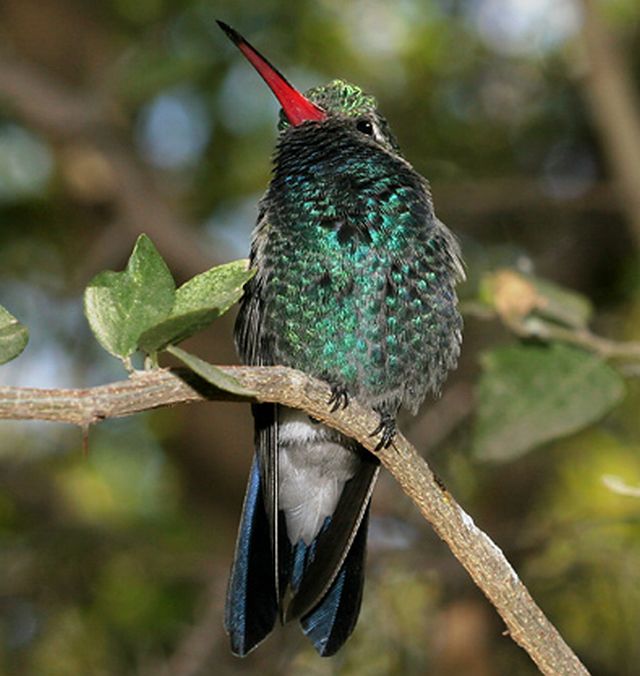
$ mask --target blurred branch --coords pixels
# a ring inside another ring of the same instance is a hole
[[[636,245],[640,247],[640,153],[640,103],[630,73],[629,65],[622,51],[609,30],[595,0],[583,0],[584,20],[582,40],[587,59],[587,71],[582,84],[611,167],[612,173],[617,184],[621,209],[626,214]]]
[[[73,91],[42,72],[0,51],[0,98],[23,122],[55,143],[70,147],[84,145],[97,153],[104,161],[108,172],[109,194],[117,212],[116,223],[122,225],[133,237],[144,231],[150,235],[174,268],[182,275],[190,276],[211,266],[212,256],[205,253],[201,242],[177,216],[167,203],[165,197],[155,184],[149,172],[139,165],[132,153],[120,138],[118,112],[116,106],[88,93]]]
[[[536,338],[549,342],[556,340],[572,344],[594,353],[604,359],[617,359],[640,360],[640,342],[632,341],[617,341],[599,336],[586,327],[567,327],[544,320],[531,314],[521,315],[514,315],[501,314],[485,303],[472,301],[461,303],[461,308],[464,315],[474,317],[483,320],[500,319],[513,333],[522,338]]]
[[[511,327],[518,335],[539,338],[546,341],[558,340],[564,342],[570,343],[595,353],[604,359],[623,359],[640,360],[640,342],[619,342],[599,336],[586,328],[575,329],[567,328],[532,318],[520,324],[516,324]]]
[[[86,148],[103,159],[107,170],[109,196],[116,209],[114,226],[136,236],[143,231],[151,236],[179,275],[190,276],[210,266],[214,253],[204,252],[201,243],[169,205],[163,192],[154,182],[152,173],[140,165],[122,137],[123,120],[116,104],[90,91],[77,92],[38,69],[0,50],[0,98],[25,124],[64,148]],[[488,216],[513,210],[529,209],[542,211],[557,207],[557,200],[545,194],[537,180],[510,178],[466,181],[434,181],[434,193],[443,212],[451,219]],[[582,196],[561,202],[563,209],[581,212],[602,211],[610,214],[618,209],[608,184],[598,184]],[[110,250],[95,245],[99,256]],[[97,263],[94,269],[100,269],[105,264]]]
[[[398,434],[392,446],[376,454],[469,573],[503,618],[513,639],[526,650],[544,674],[586,674],[587,671],[534,601],[501,551],[458,504],[437,479],[425,461],[402,435]],[[159,407],[204,400],[241,400],[236,396],[213,388],[188,371],[159,369],[135,374],[130,380],[84,390],[54,390],[0,387],[0,419],[35,419],[73,423],[86,427],[102,419],[123,416]],[[256,394],[256,401],[278,403],[303,410],[315,418],[355,439],[372,452],[377,440],[369,434],[379,423],[377,414],[353,400],[346,409],[331,413],[327,404],[331,390],[326,384],[286,367],[249,367],[225,366],[220,368]]]
[[[197,236],[167,202],[166,196],[156,184],[152,172],[139,164],[123,135],[123,120],[116,103],[89,91],[75,91],[38,69],[0,50],[0,98],[24,123],[64,149],[80,150],[74,156],[92,154],[103,160],[106,175],[101,176],[102,185],[115,209],[113,228],[128,232],[133,237],[144,231],[151,236],[179,276],[187,277],[209,267],[216,253],[205,251]],[[448,219],[475,218],[524,209],[544,211],[558,206],[557,200],[545,194],[539,182],[528,179],[510,178],[467,181],[435,181],[433,190],[442,211]],[[579,212],[616,212],[617,206],[608,184],[599,184],[580,197],[562,202],[563,209]],[[114,251],[112,246],[102,247],[104,237],[95,247],[85,267],[95,264],[85,275],[110,265],[109,252]]]
[[[52,81],[27,64],[11,58],[4,53],[0,53],[0,95],[23,118],[24,122],[36,128],[44,134],[50,134],[59,139],[72,139],[78,135],[87,136],[93,134],[105,125],[105,117],[98,101],[87,96],[81,96]]]
[[[561,200],[549,194],[540,180],[523,177],[495,178],[491,177],[468,180],[447,180],[437,179],[430,181],[438,212],[446,213],[447,221],[462,218],[472,218],[479,219],[492,216],[498,213],[547,213],[560,208],[565,212],[591,214],[595,212],[613,215],[620,211],[611,184],[604,182],[597,182],[584,193],[577,196]]]

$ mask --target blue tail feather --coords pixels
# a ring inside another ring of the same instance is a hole
[[[249,479],[238,536],[235,555],[227,592],[225,615],[225,628],[231,639],[231,647],[234,654],[244,656],[268,635],[274,626],[278,611],[269,525],[265,510],[259,470],[257,459],[254,459]]]
[[[315,608],[300,620],[303,631],[310,639],[321,656],[330,656],[336,653],[349,637],[356,625],[361,605],[364,579],[364,565],[369,508],[368,508],[359,526],[358,531],[347,556],[338,574],[326,594]]]
[[[292,560],[292,565],[290,575],[290,586],[294,592],[298,589],[308,563],[311,547],[306,545],[301,539],[293,549],[291,558]]]
[[[303,630],[321,656],[330,656],[339,650],[355,628],[362,599],[370,491],[377,472],[377,464],[363,465],[363,470],[346,485],[337,508],[331,517],[327,517],[322,528],[309,546],[302,539],[293,547],[289,541],[283,512],[278,512],[277,546],[278,550],[277,569],[272,544],[272,529],[268,519],[258,455],[250,473],[227,594],[225,616],[225,628],[230,637],[232,652],[240,657],[246,655],[270,633],[279,614],[283,622],[298,618]]]

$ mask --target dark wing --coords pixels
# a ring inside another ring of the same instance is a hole
[[[269,340],[263,333],[263,325],[264,291],[269,272],[263,266],[264,260],[262,254],[268,228],[265,211],[261,210],[252,243],[249,266],[257,268],[256,275],[246,284],[235,328],[235,339],[237,350],[243,362],[248,365],[273,365],[273,350]],[[262,483],[262,496],[270,530],[273,555],[273,565],[272,572],[275,582],[276,594],[279,599],[278,554],[276,543],[278,543],[278,466],[277,453],[278,423],[277,404],[257,404],[252,407],[255,423],[255,447]]]

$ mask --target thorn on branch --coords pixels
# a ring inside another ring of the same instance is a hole
[[[89,454],[89,437],[90,423],[86,423],[81,426],[82,432],[82,449],[83,455],[86,459]]]

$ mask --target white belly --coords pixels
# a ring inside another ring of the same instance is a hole
[[[356,453],[327,438],[330,434],[325,426],[312,423],[306,413],[292,409],[280,408],[278,453],[279,471],[279,507],[284,511],[289,539],[294,546],[301,539],[309,545],[319,532],[327,516],[331,516],[335,509],[345,482],[354,476],[358,468],[360,461]]]

